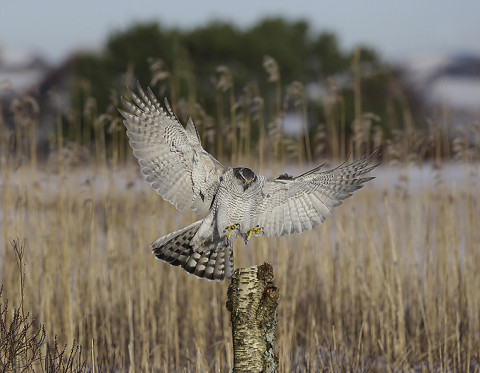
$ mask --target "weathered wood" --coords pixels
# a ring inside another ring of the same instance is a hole
[[[273,267],[267,263],[263,265],[236,269],[232,277],[232,281],[228,289],[228,300],[226,305],[231,315],[234,356],[234,372],[278,372],[278,358],[275,354],[275,335],[277,324],[277,303],[279,296],[279,291],[274,285]]]

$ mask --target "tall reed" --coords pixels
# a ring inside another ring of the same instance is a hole
[[[36,101],[20,94],[13,105],[14,128],[8,127],[6,118],[0,117],[1,208],[0,278],[10,304],[19,304],[45,327],[45,336],[58,336],[59,345],[76,340],[85,352],[88,367],[100,371],[227,371],[233,366],[229,316],[225,307],[227,284],[199,280],[153,259],[148,245],[156,238],[198,219],[191,212],[182,215],[147,187],[129,150],[122,125],[114,112],[97,113],[94,98],[86,99],[84,107],[58,113],[57,136],[51,139],[51,155],[45,163],[38,160],[35,142],[39,132]],[[279,238],[256,238],[246,247],[239,241],[235,247],[236,266],[246,266],[271,261],[281,293],[277,342],[280,371],[479,371],[480,355],[480,264],[478,218],[479,185],[478,142],[471,144],[471,135],[480,133],[475,125],[457,134],[450,149],[443,127],[434,122],[428,129],[417,129],[406,112],[404,128],[383,144],[384,165],[374,173],[377,179],[358,192],[313,232]],[[354,124],[345,122],[343,97],[332,87],[330,101],[324,103],[326,124],[317,127],[325,133],[290,139],[282,130],[288,99],[296,99],[294,107],[305,121],[307,109],[303,87],[297,83],[288,91],[280,85],[280,72],[273,59],[265,59],[275,91],[273,107],[265,107],[269,102],[252,82],[238,98],[232,88],[217,91],[217,113],[208,113],[198,104],[193,104],[199,131],[212,153],[226,164],[245,162],[257,171],[274,176],[301,163],[306,169],[319,145],[339,159],[353,149],[359,151],[386,138],[374,131],[375,115],[358,111],[357,123],[363,123],[348,142],[345,128]],[[15,237],[26,240],[24,255],[25,272],[24,285],[19,284],[17,260],[8,243]],[[436,155],[435,175],[422,183],[415,177],[430,171],[428,165],[416,166],[429,152]],[[80,116],[91,123],[95,131],[88,134],[78,122]],[[444,155],[448,149],[458,161],[453,166],[436,151]],[[70,120],[66,129],[80,138],[66,140],[64,117]],[[181,110],[180,98],[172,93],[172,106]],[[450,181],[462,168],[460,182]],[[235,136],[225,136],[223,125]],[[169,88],[180,93],[173,82]],[[225,142],[214,141],[222,135]]]

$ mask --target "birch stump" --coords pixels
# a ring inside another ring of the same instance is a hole
[[[247,372],[278,372],[278,358],[275,354],[275,335],[277,324],[277,304],[279,293],[273,282],[273,268],[268,262],[262,265],[236,269],[232,277],[232,281],[228,289],[228,300],[226,304],[228,310],[231,314],[234,356],[234,373]]]

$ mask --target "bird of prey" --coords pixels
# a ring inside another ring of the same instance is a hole
[[[274,180],[270,180],[246,167],[226,167],[203,149],[195,124],[190,117],[185,128],[176,117],[165,98],[165,109],[160,103],[149,88],[145,91],[137,84],[138,95],[130,90],[131,102],[121,97],[127,111],[119,110],[124,120],[133,153],[138,160],[144,178],[161,197],[175,206],[181,213],[191,209],[205,218],[176,231],[159,238],[151,244],[155,257],[174,266],[181,266],[184,270],[201,278],[219,281],[231,278],[233,271],[233,243],[238,235],[247,243],[254,236],[262,235],[272,237],[307,231],[324,222],[327,216],[331,215],[334,208],[374,177],[363,177],[377,165],[372,165],[373,153],[349,164],[343,164],[331,170],[321,171],[319,166],[297,177],[284,174]]]

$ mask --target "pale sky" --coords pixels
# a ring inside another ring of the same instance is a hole
[[[480,0],[464,0],[457,2],[449,0],[410,0],[398,1],[390,0],[352,1],[338,0],[334,1],[290,0],[263,1],[255,0],[230,1],[226,0],[203,1],[181,0],[158,1],[150,0],[121,2],[117,1],[86,0],[78,1],[52,0],[0,0],[0,50],[17,53],[36,52],[52,62],[58,62],[68,54],[78,48],[99,48],[113,30],[124,29],[136,21],[157,21],[166,26],[178,26],[184,28],[192,28],[216,19],[231,22],[240,27],[250,26],[265,16],[282,16],[292,20],[306,19],[315,31],[329,30],[335,33],[344,49],[350,49],[360,42],[373,47],[386,59],[400,59],[421,53],[480,53]]]

